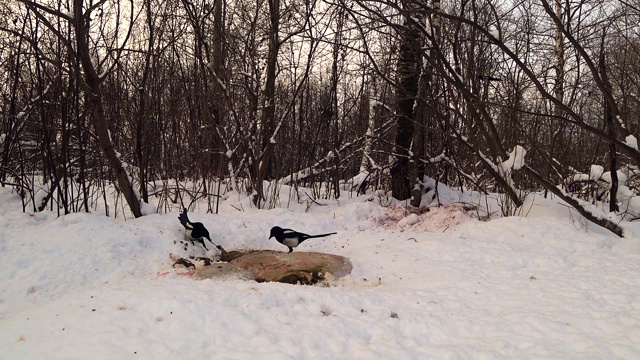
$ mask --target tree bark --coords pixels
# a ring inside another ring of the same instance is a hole
[[[617,202],[617,194],[619,186],[619,180],[617,174],[617,153],[615,143],[610,143],[608,147],[608,152],[610,165],[611,183],[611,188],[609,193],[610,197],[609,202],[609,211],[614,212],[620,211]],[[615,126],[611,107],[608,101],[603,96],[604,115],[605,127],[606,125],[610,137],[615,138]],[[604,39],[604,33],[603,33],[601,53],[600,56],[600,72],[606,89],[611,93],[612,88],[607,75],[605,60]]]
[[[253,169],[253,182],[254,192],[253,201],[254,205],[260,207],[264,196],[263,180],[269,175],[271,167],[271,160],[273,153],[275,144],[272,136],[274,132],[275,124],[275,88],[277,60],[280,44],[279,35],[280,17],[280,0],[268,0],[269,5],[270,25],[270,31],[267,60],[266,76],[263,94],[262,109],[262,144],[263,150],[257,159],[254,160]]]
[[[139,86],[139,102],[138,117],[136,125],[136,154],[138,158],[138,162],[140,181],[140,190],[143,201],[148,202],[147,176],[149,159],[148,150],[145,150],[145,139],[147,123],[149,120],[150,111],[148,83],[154,46],[154,25],[152,19],[151,2],[147,1],[145,5],[146,15],[146,19],[149,33],[148,46],[147,48],[141,82]]]
[[[434,64],[438,64],[438,60],[436,48],[439,42],[441,30],[440,17],[436,14],[440,9],[440,0],[432,0],[433,8],[436,13],[432,15],[431,22],[431,48],[427,55],[429,57],[428,61],[424,62],[420,72],[415,110],[414,116],[415,130],[412,149],[411,177],[415,183],[412,190],[411,205],[418,208],[422,201],[422,194],[424,187],[423,182],[425,174],[425,164],[422,160],[425,156],[425,135],[427,127],[431,128],[436,126],[438,112],[438,95],[439,89],[433,77],[434,69]],[[421,14],[420,19],[426,16]]]
[[[397,73],[398,81],[396,109],[395,160],[394,164],[391,170],[392,182],[392,196],[399,200],[408,199],[411,195],[410,162],[410,150],[414,132],[414,107],[418,90],[418,85],[422,63],[422,59],[420,46],[421,32],[413,17],[413,12],[410,6],[404,14],[404,24],[400,31],[400,43],[397,66]]]
[[[83,13],[83,0],[74,0],[74,26],[76,34],[77,48],[79,58],[84,72],[87,88],[85,91],[87,105],[92,111],[94,125],[99,142],[103,152],[116,176],[118,185],[133,215],[137,218],[142,216],[140,201],[133,188],[132,181],[118,154],[114,149],[109,132],[108,123],[105,113],[101,88],[101,80],[91,60],[91,55],[87,40],[89,28],[88,24],[89,20],[89,14],[85,17]]]

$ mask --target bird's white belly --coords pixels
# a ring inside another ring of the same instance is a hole
[[[299,239],[297,238],[285,238],[282,243],[287,246],[292,247],[297,247],[299,243]]]

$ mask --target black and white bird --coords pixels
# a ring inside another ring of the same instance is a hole
[[[209,232],[203,224],[199,222],[191,222],[187,215],[187,209],[185,208],[178,218],[181,224],[185,227],[186,231],[186,235],[188,239],[192,244],[197,241],[208,251],[208,249],[205,244],[204,239],[206,239],[219,249],[219,246],[212,242]]]
[[[310,235],[292,230],[293,229],[284,229],[278,226],[274,226],[271,230],[269,239],[275,237],[278,242],[288,247],[289,253],[293,252],[293,248],[297,246],[304,241],[311,238],[317,238],[329,236],[337,233],[330,233],[314,235]]]

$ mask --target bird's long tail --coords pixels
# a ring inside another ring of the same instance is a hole
[[[332,235],[337,234],[336,232],[332,232],[332,233],[321,234],[315,235],[309,235],[308,238],[315,238],[326,237]]]

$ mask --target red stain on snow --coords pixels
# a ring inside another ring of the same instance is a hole
[[[188,270],[186,271],[177,271],[179,272],[173,271],[166,271],[160,272],[159,270],[156,274],[156,278],[159,278],[164,277],[170,274],[174,274],[174,273],[179,276],[191,276],[195,274],[197,272],[194,270]]]
[[[162,272],[158,271],[156,275],[156,279],[157,278],[163,277],[169,274],[171,272],[167,271]]]
[[[456,226],[474,218],[464,208],[462,204],[448,204],[439,206],[427,208],[415,209],[411,210],[401,206],[386,209],[383,213],[373,216],[371,219],[383,228],[393,228],[402,227],[414,230],[431,230],[442,231]],[[418,218],[416,222],[410,225],[399,224],[401,220],[412,214],[416,214]]]

